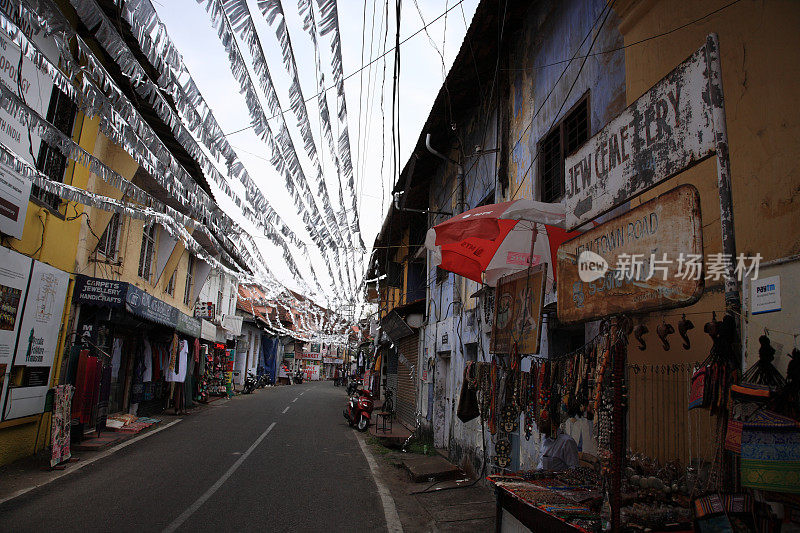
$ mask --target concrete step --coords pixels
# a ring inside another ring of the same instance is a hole
[[[402,461],[402,465],[408,472],[411,479],[416,483],[449,480],[464,476],[463,472],[457,467],[439,455],[428,456],[422,455],[405,455]]]

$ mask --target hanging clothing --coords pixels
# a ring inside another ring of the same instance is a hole
[[[145,383],[149,382],[153,380],[153,362],[152,347],[148,339],[144,337],[143,344],[143,359],[144,369],[142,375],[142,381]]]
[[[170,382],[183,383],[186,378],[186,372],[188,361],[188,355],[189,349],[187,341],[183,340],[179,344],[179,351],[175,359],[174,365],[170,365],[175,369],[168,369],[167,374],[166,381]]]
[[[173,336],[170,346],[169,353],[168,374],[176,372],[176,363],[178,354],[179,346],[179,338],[176,332]]]
[[[118,377],[121,364],[122,352],[122,346],[123,342],[122,339],[117,337],[118,338],[114,338],[112,352],[111,367],[112,379],[116,379]]]
[[[71,385],[59,385],[54,388],[54,393],[53,412],[51,422],[51,440],[52,450],[50,463],[52,467],[71,458],[70,443],[71,419],[70,411],[72,398],[75,388]]]
[[[200,343],[199,339],[195,338],[194,340],[193,347],[193,359],[195,363],[198,363],[200,359]]]

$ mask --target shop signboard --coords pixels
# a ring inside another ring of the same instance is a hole
[[[156,298],[135,286],[129,284],[126,296],[126,308],[128,312],[159,324],[174,328],[177,324],[178,310],[174,307]]]
[[[302,360],[319,361],[323,360],[322,359],[322,355],[318,353],[313,353],[305,352],[301,354],[300,354],[298,358]]]
[[[714,132],[711,118],[712,110],[708,102],[710,68],[708,58],[707,47],[703,46],[668,74],[575,152],[565,158],[565,193],[567,230],[575,229],[674,175],[712,153],[715,148]]]
[[[341,364],[344,362],[343,358],[337,357],[324,357],[322,361],[326,364]]]
[[[214,320],[215,316],[215,306],[214,302],[196,302],[195,307],[194,314],[195,318],[204,319],[209,321]]]
[[[494,320],[492,325],[491,342],[491,351],[497,353],[512,353],[515,344],[521,354],[538,354],[541,334],[542,310],[547,273],[547,262],[524,271],[500,278],[497,284],[495,302]]]
[[[5,247],[0,247],[0,408],[2,405],[9,379],[8,375],[10,371],[16,345],[17,336],[22,318],[23,309],[27,293],[31,267],[31,259]],[[0,412],[0,421],[3,416]]]
[[[5,419],[19,418],[43,412],[53,364],[58,347],[58,343],[69,280],[69,274],[39,261],[33,261],[33,267],[30,271],[30,275],[12,368],[11,377],[14,383],[9,382],[9,388],[3,413]]]
[[[28,204],[31,192],[31,181],[13,170],[5,166],[0,166],[0,233],[6,234],[18,239],[22,239]]]
[[[201,334],[201,323],[199,319],[191,317],[179,311],[177,317],[176,330],[180,332],[195,338],[200,338]]]
[[[699,193],[693,185],[682,185],[560,245],[557,254],[557,283],[558,319],[565,323],[581,322],[621,313],[639,313],[651,310],[689,305],[701,297],[704,285],[701,260],[703,249]],[[595,262],[588,264],[586,258],[590,258]]]
[[[114,280],[110,280],[82,275],[76,276],[75,287],[73,291],[73,302],[83,304],[111,307],[123,307],[127,293],[128,283]]]
[[[315,353],[319,354],[320,352],[320,344],[318,343],[311,343],[311,347],[309,351],[313,353]]]

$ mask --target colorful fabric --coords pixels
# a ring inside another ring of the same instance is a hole
[[[725,445],[726,449],[737,454],[741,454],[741,445],[742,431],[745,426],[751,428],[778,428],[787,429],[800,426],[800,423],[792,419],[767,410],[759,410],[750,417],[748,421],[730,420],[728,423]]]
[[[800,428],[752,428],[745,426],[742,431],[741,458],[741,482],[742,486],[758,489],[795,493],[800,493]]]
[[[703,403],[705,384],[707,373],[707,367],[702,367],[693,374],[691,378],[691,383],[689,395],[689,403],[688,408],[689,410],[703,407]]]
[[[52,467],[71,458],[70,441],[71,417],[71,406],[72,398],[75,388],[71,385],[60,385],[55,387],[54,392],[54,396],[53,411],[51,419],[51,440],[52,450],[50,463]]]

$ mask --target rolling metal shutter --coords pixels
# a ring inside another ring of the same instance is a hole
[[[417,330],[413,335],[407,336],[400,340],[397,344],[397,348],[404,357],[399,358],[397,374],[397,384],[395,405],[398,418],[406,425],[413,429],[416,426],[417,399],[415,378],[412,375],[412,369],[403,362],[404,358],[410,365],[414,365],[414,372],[416,373],[419,367],[418,360],[418,342],[419,336]]]

